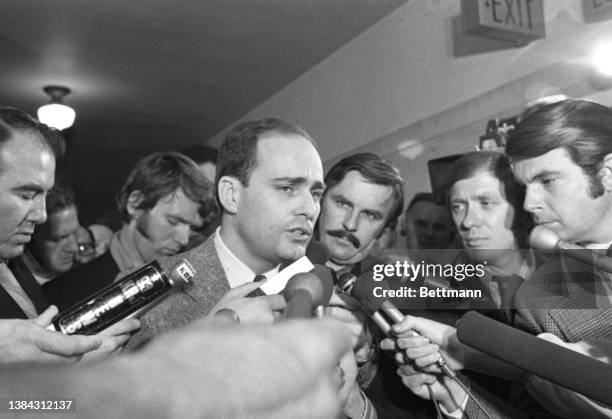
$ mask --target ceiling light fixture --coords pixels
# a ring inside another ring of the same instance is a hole
[[[37,112],[39,121],[51,127],[61,130],[68,128],[73,125],[75,119],[76,113],[72,108],[62,103],[62,99],[72,91],[68,88],[63,86],[46,86],[42,89],[51,97],[51,103],[40,107]]]

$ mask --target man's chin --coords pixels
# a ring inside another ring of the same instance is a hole
[[[9,247],[1,246],[0,249],[0,260],[6,261],[19,256],[23,254],[25,245],[21,244],[22,245],[14,245]]]
[[[291,246],[287,246],[282,249],[279,255],[281,260],[285,263],[291,263],[296,260],[306,255],[306,251],[307,245],[300,245],[292,244]]]

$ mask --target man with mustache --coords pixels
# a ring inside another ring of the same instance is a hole
[[[139,322],[131,319],[118,323],[99,336],[66,336],[58,332],[45,330],[58,310],[49,304],[38,284],[19,256],[23,253],[25,245],[29,242],[36,226],[46,221],[45,196],[54,184],[56,160],[64,153],[64,143],[59,133],[42,124],[27,114],[14,108],[0,108],[0,343],[0,364],[19,362],[63,362],[80,360],[85,354],[89,357],[106,355],[122,347],[129,333],[138,327]]]
[[[369,153],[358,153],[349,156],[336,163],[328,172],[325,179],[326,187],[317,228],[319,240],[330,249],[330,259],[326,264],[339,276],[346,272],[351,272],[357,276],[367,268],[368,262],[364,262],[385,232],[394,229],[403,208],[403,189],[404,180],[397,169],[375,154]],[[354,300],[345,296],[334,295],[330,304],[326,309],[327,314],[342,320],[350,326],[356,337],[355,356],[357,361],[361,366],[359,371],[360,385],[374,401],[380,417],[392,417],[396,414],[406,416],[406,411],[398,412],[399,409],[388,400],[382,389],[382,373],[377,376],[378,368],[374,340],[365,316]]]
[[[188,243],[191,231],[201,226],[202,222],[201,214],[213,203],[211,184],[198,169],[195,163],[182,154],[171,152],[158,152],[141,159],[132,169],[120,191],[118,199],[118,208],[124,221],[123,227],[115,233],[110,243],[110,251],[98,258],[59,277],[45,285],[44,290],[49,299],[61,309],[66,308],[92,294],[115,279],[119,273],[135,269],[158,258],[174,255],[184,250]],[[82,282],[89,286],[76,286]],[[66,292],[66,287],[73,291]]]
[[[325,179],[327,187],[324,198],[318,227],[319,239],[328,246],[331,256],[328,265],[336,271],[349,271],[367,257],[378,239],[388,229],[394,229],[403,207],[403,179],[396,169],[376,155],[369,153],[359,153],[344,158],[330,169]]]

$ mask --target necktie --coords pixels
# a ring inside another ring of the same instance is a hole
[[[246,295],[248,296],[246,297],[254,297],[267,295],[259,288]],[[253,282],[260,282],[266,279],[267,278],[263,275],[258,274],[260,275],[255,275]]]
[[[509,309],[513,308],[514,297],[523,280],[520,276],[516,275],[511,275],[507,276],[496,276],[491,279],[498,283],[499,290],[501,299],[501,309]]]

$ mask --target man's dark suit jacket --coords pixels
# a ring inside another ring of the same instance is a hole
[[[43,285],[43,292],[51,304],[55,304],[61,311],[87,298],[100,289],[113,282],[119,273],[119,268],[112,256],[109,250],[106,253],[97,258],[66,273]]]
[[[21,257],[17,257],[8,262],[8,266],[11,271],[34,305],[36,311],[40,314],[50,305],[42,292],[41,288],[23,261]],[[26,320],[27,316],[15,301],[1,285],[0,288],[0,318],[5,319],[17,318]]]

